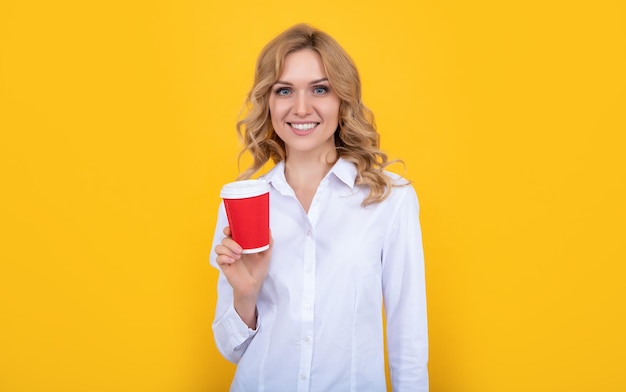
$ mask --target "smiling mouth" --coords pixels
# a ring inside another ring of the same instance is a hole
[[[312,123],[288,123],[292,128],[298,131],[305,132],[309,131],[317,126],[320,123],[314,122],[310,122]]]

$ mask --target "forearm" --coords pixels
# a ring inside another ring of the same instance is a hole
[[[251,297],[241,296],[234,294],[233,305],[237,313],[240,317],[243,322],[251,329],[256,329],[257,323],[256,297],[252,298]]]
[[[217,286],[218,296],[212,328],[217,348],[224,357],[234,363],[238,362],[256,333],[256,294],[252,306],[248,300],[240,302],[241,298],[235,299],[234,291],[217,261],[217,253],[211,251],[210,260],[211,265],[219,271]],[[226,234],[221,229],[228,224],[223,204],[220,204],[217,222],[213,240],[213,249],[224,240]],[[243,321],[244,316],[247,320]]]

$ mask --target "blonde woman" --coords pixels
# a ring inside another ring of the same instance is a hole
[[[386,171],[387,157],[379,148],[379,140],[372,114],[361,102],[361,85],[356,66],[338,43],[327,34],[307,25],[296,25],[269,42],[258,57],[253,88],[249,94],[247,116],[236,126],[254,163],[239,178],[250,178],[271,160],[275,166],[262,178],[270,184],[270,207],[272,243],[268,250],[255,254],[241,254],[241,247],[231,238],[224,207],[220,205],[211,262],[219,270],[218,299],[213,327],[217,347],[226,358],[238,365],[230,391],[386,391],[384,352],[383,317],[387,328],[387,348],[393,391],[428,391],[428,351],[424,267],[417,197],[412,187],[399,176]]]

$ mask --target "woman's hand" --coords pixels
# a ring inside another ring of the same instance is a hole
[[[252,329],[256,328],[256,300],[262,284],[266,277],[269,269],[269,264],[273,245],[273,241],[270,237],[270,245],[269,249],[258,253],[248,254],[242,254],[242,247],[232,239],[230,229],[227,225],[223,232],[226,236],[220,244],[216,246],[215,251],[218,255],[216,259],[218,265],[219,265],[233,290],[234,305],[235,309],[244,322]]]

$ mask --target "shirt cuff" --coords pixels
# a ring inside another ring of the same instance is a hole
[[[257,317],[257,324],[255,329],[249,328],[243,321],[232,304],[222,318],[220,325],[221,324],[220,332],[224,334],[223,338],[226,338],[222,341],[228,341],[233,351],[237,351],[248,346],[249,342],[257,333],[259,326],[259,322]]]

